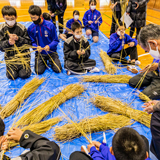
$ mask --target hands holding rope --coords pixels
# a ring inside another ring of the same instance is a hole
[[[43,48],[40,46],[37,47],[37,51],[39,52],[43,52],[41,51],[44,50],[48,52],[49,50],[50,52],[50,47],[47,45]]]
[[[150,64],[146,66],[146,67],[141,70],[140,69],[140,73],[145,73],[143,72],[149,71],[146,73],[157,70],[158,66],[158,63],[152,63],[154,64]]]
[[[14,45],[16,43],[14,42],[18,40],[18,36],[15,34],[9,34],[9,43],[10,45]]]

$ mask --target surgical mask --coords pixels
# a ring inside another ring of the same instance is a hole
[[[14,26],[16,22],[16,20],[11,20],[13,21],[6,20],[6,23],[10,26]]]
[[[80,39],[82,36],[83,35],[74,35],[76,39]]]
[[[38,24],[41,22],[41,18],[39,17],[36,21],[32,21],[35,22],[33,23],[37,25]]]
[[[79,15],[74,15],[74,19],[77,20],[79,19]]]
[[[158,50],[158,46],[156,47],[156,51],[151,49],[151,47],[149,43],[150,52],[149,53],[153,58],[157,60],[160,59],[160,54]],[[156,42],[155,40],[156,44],[158,43]]]
[[[95,4],[94,6],[90,6],[91,10],[95,10],[96,8]]]
[[[117,35],[121,36],[121,31],[117,31]],[[124,33],[125,35],[125,31],[123,31]]]

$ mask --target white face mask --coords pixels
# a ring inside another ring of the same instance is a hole
[[[90,6],[91,10],[95,10],[96,8],[95,4],[94,6]]]
[[[74,19],[77,20],[79,19],[79,15],[74,15]]]
[[[83,35],[74,35],[76,39],[80,39],[82,36]]]
[[[117,31],[117,35],[121,36],[121,31]],[[125,31],[123,31],[124,33],[125,35]]]
[[[158,47],[156,47],[156,51],[151,49],[150,43],[149,45],[150,50],[149,53],[153,58],[158,60],[159,58],[160,60],[160,54],[158,50]],[[155,40],[156,44],[158,43],[156,42]]]
[[[14,26],[16,22],[16,20],[11,20],[13,21],[6,20],[6,23],[10,26]]]

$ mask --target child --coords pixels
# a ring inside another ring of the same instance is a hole
[[[48,59],[50,64],[53,71],[57,73],[60,73],[62,68],[60,62],[58,54],[56,52],[58,43],[59,43],[56,31],[56,29],[53,23],[50,22],[43,19],[42,18],[42,12],[40,7],[35,5],[31,5],[29,9],[29,12],[31,19],[34,22],[29,26],[28,31],[28,33],[32,42],[32,46],[37,47],[38,53],[36,50],[35,61],[35,71],[38,75],[43,74],[46,68],[47,62]]]
[[[2,119],[0,117],[0,150],[1,148],[0,155],[0,159],[1,157],[4,149],[5,151],[8,147],[8,141],[14,141],[19,142],[20,146],[27,149],[30,148],[30,151],[23,153],[18,157],[11,159],[14,160],[26,160],[24,159],[31,160],[53,160],[59,160],[61,154],[59,146],[54,142],[52,141],[50,141],[46,138],[36,134],[28,130],[24,131],[24,132],[21,130],[17,128],[14,128],[10,130],[7,134],[6,138],[5,139],[3,135],[5,128],[4,123]],[[4,155],[3,158],[3,160],[5,160],[9,159],[8,157]],[[4,128],[1,128],[2,127]]]
[[[73,36],[67,39],[64,44],[64,54],[65,64],[64,66],[67,70],[67,74],[70,75],[71,73],[78,74],[82,74],[87,73],[87,70],[94,71],[100,71],[95,67],[96,63],[95,60],[89,59],[90,53],[91,55],[90,50],[89,43],[86,38],[85,39],[82,35],[82,27],[79,22],[74,22],[71,27],[71,28],[73,32]]]
[[[42,15],[43,19],[48,21],[52,22],[51,15],[48,13],[44,12]]]
[[[73,22],[77,21],[78,22],[82,25],[81,21],[79,19],[80,14],[78,10],[74,10],[73,13],[73,18],[67,21],[66,25],[67,29],[66,28],[65,34],[61,34],[60,37],[61,39],[65,41],[65,40],[73,35],[72,32],[67,30],[68,29],[72,30],[71,29],[71,24],[72,26]]]
[[[98,42],[99,30],[99,28],[102,22],[102,18],[101,13],[97,10],[96,9],[96,4],[97,4],[96,0],[90,0],[89,2],[90,10],[86,11],[83,18],[83,23],[85,27],[86,33],[86,35],[89,37],[92,33],[93,40],[94,42]]]
[[[124,127],[124,128],[119,129],[114,136],[112,142],[112,147],[110,148],[99,142],[92,142],[92,144],[89,144],[87,148],[88,152],[89,150],[89,155],[88,155],[83,152],[75,152],[71,154],[70,159],[71,160],[141,160],[150,159],[148,158],[149,148],[149,143],[147,139],[143,136],[139,135],[139,133],[133,129],[128,127]]]
[[[10,49],[14,47],[15,44],[18,47],[20,47],[26,44],[30,45],[31,43],[30,39],[27,33],[27,31],[24,25],[21,24],[16,22],[17,16],[16,9],[11,6],[4,6],[2,9],[2,14],[5,21],[5,23],[0,25],[0,50],[3,52],[5,52],[6,70],[6,75],[8,79],[13,79],[13,80],[19,77],[24,79],[30,77],[31,73],[30,64],[30,54],[28,53],[28,54],[24,56],[23,53],[29,52],[29,50],[26,49],[26,50],[21,51],[22,54],[18,56],[17,57],[15,56],[19,53],[18,52]],[[27,62],[25,63],[24,64],[24,59]],[[22,58],[21,56],[23,56],[23,60]]]

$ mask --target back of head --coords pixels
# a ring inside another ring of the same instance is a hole
[[[31,5],[29,8],[28,12],[30,13],[28,14],[40,16],[42,13],[42,11],[40,7],[36,5]]]
[[[141,29],[140,33],[139,34],[138,38],[140,45],[141,45],[145,48],[148,47],[148,41],[151,40],[160,40],[160,25],[154,24],[149,24],[147,25]]]
[[[42,17],[46,20],[50,21],[51,19],[51,15],[45,12],[45,13],[42,14]]]
[[[5,128],[5,125],[2,119],[0,117],[0,136],[3,136]]]
[[[120,26],[124,26],[126,28],[125,22],[124,24],[121,20],[118,25],[117,23],[115,26],[115,31],[117,31],[117,30]]]
[[[5,6],[1,9],[3,10],[1,11],[3,16],[7,16],[5,15],[11,16],[15,16],[16,18],[17,14],[17,13],[14,7],[10,6]]]
[[[72,22],[71,29],[73,32],[77,29],[82,28],[79,22],[74,22],[73,24]]]
[[[119,129],[114,136],[112,142],[112,146],[115,158],[117,159],[115,160],[145,160],[146,156],[146,146],[144,141],[137,131],[136,131],[133,129],[128,127],[124,127],[124,128]]]

